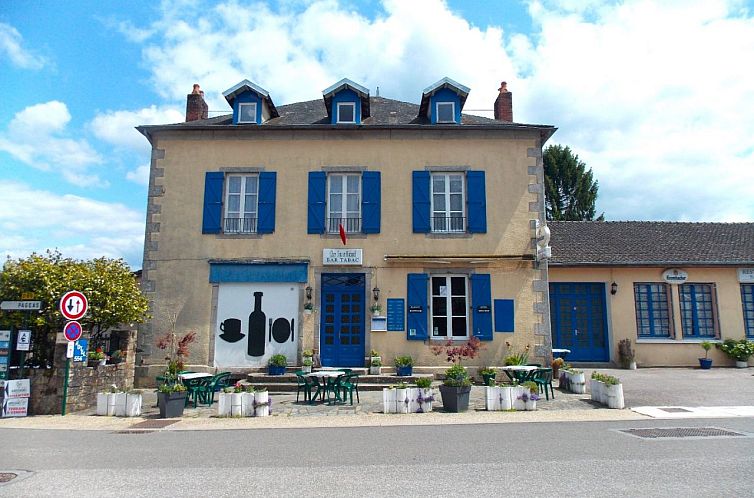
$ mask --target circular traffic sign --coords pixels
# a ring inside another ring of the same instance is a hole
[[[84,294],[78,291],[69,291],[60,299],[60,311],[66,319],[75,321],[81,318],[85,315],[88,308],[88,302]]]
[[[65,338],[69,341],[74,341],[78,340],[81,336],[83,331],[80,323],[76,321],[68,321],[64,327],[64,334]]]

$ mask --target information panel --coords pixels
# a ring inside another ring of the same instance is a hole
[[[405,330],[405,300],[401,298],[387,298],[387,331],[401,331]]]

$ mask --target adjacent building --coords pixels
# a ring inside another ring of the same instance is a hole
[[[705,340],[716,342],[726,339],[754,339],[754,223],[607,222],[550,222],[552,253],[549,269],[550,298],[553,347],[570,349],[569,361],[594,362],[616,361],[619,340],[629,338],[634,346],[639,366],[695,366],[704,353],[699,344]],[[709,354],[717,366],[733,365],[733,361],[714,348]]]
[[[302,349],[316,349],[323,366],[363,366],[370,349],[378,349],[387,365],[396,355],[411,355],[418,365],[445,365],[445,358],[432,355],[432,345],[478,337],[486,347],[476,364],[497,362],[509,349],[529,349],[542,362],[550,355],[550,328],[546,261],[537,261],[536,226],[544,221],[542,146],[556,130],[553,126],[513,123],[511,95],[504,83],[495,104],[495,120],[462,113],[470,89],[446,77],[417,93],[418,105],[371,95],[370,90],[346,78],[323,90],[321,99],[276,106],[270,92],[246,79],[223,92],[230,109],[227,115],[210,118],[199,86],[187,98],[186,123],[138,127],[152,145],[142,287],[152,303],[153,317],[140,331],[137,376],[145,384],[164,367],[163,353],[154,347],[156,336],[170,329],[199,332],[189,360],[192,368],[243,370],[264,366],[272,354],[284,354],[291,365],[300,364]]]

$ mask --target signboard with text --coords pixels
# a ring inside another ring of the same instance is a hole
[[[17,335],[16,344],[16,351],[29,351],[31,343],[31,330],[19,330]]]
[[[363,263],[363,249],[323,249],[323,265],[350,265],[361,266]]]
[[[738,279],[740,283],[754,283],[754,268],[739,268],[737,271],[738,275]]]

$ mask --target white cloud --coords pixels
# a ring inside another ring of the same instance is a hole
[[[66,129],[71,117],[66,105],[58,101],[52,101],[31,106],[15,114],[4,132],[0,132],[0,151],[4,151],[20,161],[40,170],[58,170],[68,182],[81,186],[106,185],[97,175],[90,170],[91,166],[100,164],[103,160],[87,141],[66,138]]]
[[[212,111],[229,112],[221,92],[245,77],[268,89],[277,104],[321,98],[321,89],[346,76],[390,98],[418,102],[423,88],[446,75],[472,88],[465,108],[491,110],[500,80],[507,80],[514,95],[514,117],[517,121],[553,124],[560,128],[551,142],[569,144],[593,170],[601,185],[598,209],[613,219],[754,220],[754,198],[746,189],[754,183],[754,112],[754,74],[747,63],[754,51],[754,20],[738,0],[667,1],[631,0],[620,2],[561,0],[532,0],[529,9],[538,33],[505,35],[500,27],[477,28],[451,11],[442,0],[384,0],[376,19],[368,19],[336,0],[284,2],[275,11],[262,2],[244,5],[230,0],[203,11],[200,17],[183,2],[163,2],[161,19],[140,30],[145,65],[151,68],[155,90],[170,101],[182,104],[194,81],[202,85]]]
[[[149,176],[150,168],[149,164],[145,164],[139,166],[135,169],[126,173],[126,177],[128,180],[141,185],[148,186],[149,182]]]
[[[38,70],[43,68],[47,62],[44,57],[39,56],[22,47],[22,36],[14,27],[8,24],[0,22],[0,55],[5,54],[13,65],[26,69]]]
[[[67,256],[79,258],[108,257],[123,257],[134,267],[140,267],[143,247],[144,215],[119,203],[109,203],[72,195],[60,195],[49,191],[37,190],[21,182],[3,182],[0,186],[0,230],[3,234],[0,244],[0,256],[23,257],[34,251],[40,252],[57,247]]]
[[[148,154],[150,150],[150,145],[146,138],[134,128],[139,125],[160,124],[183,122],[185,118],[184,113],[174,107],[164,106],[159,107],[152,105],[152,106],[134,111],[109,111],[99,114],[90,122],[89,127],[97,138],[113,145]]]

